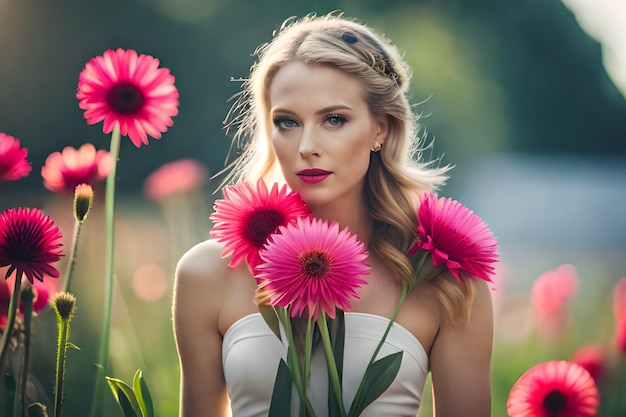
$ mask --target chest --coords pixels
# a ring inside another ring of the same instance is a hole
[[[395,321],[408,330],[419,340],[428,354],[439,329],[439,304],[437,296],[432,286],[428,284],[420,284],[412,289],[403,302]],[[354,301],[352,311],[372,314],[388,318],[392,318],[402,294],[402,284],[388,274],[378,274],[374,273],[368,279],[368,284],[362,287],[359,299]]]
[[[285,357],[285,346],[269,330],[258,313],[242,318],[229,329],[224,338],[222,355],[223,367],[234,416],[259,416],[266,415],[279,360]],[[401,416],[416,415],[429,366],[427,355],[418,342],[409,332],[396,324],[392,328],[378,356],[380,358],[399,351],[403,351],[401,366],[398,375],[392,384],[366,411],[362,416]],[[344,405],[349,408],[370,358],[387,326],[387,320],[381,317],[359,313],[346,313],[346,335],[342,386]],[[318,347],[313,354],[308,390],[309,396],[319,416],[326,416],[328,385],[327,367],[323,350]]]
[[[408,330],[421,343],[428,354],[439,327],[437,296],[430,285],[418,285],[410,292],[404,301],[396,320],[402,326]],[[372,263],[372,272],[366,279],[368,283],[359,289],[359,298],[353,300],[351,311],[359,313],[365,313],[388,318],[392,317],[402,293],[402,286],[391,274],[389,270],[374,263]],[[231,277],[228,281],[227,299],[220,310],[218,326],[222,335],[238,320],[248,315],[259,311],[254,302],[256,283],[253,277],[246,271],[240,271],[240,273]]]

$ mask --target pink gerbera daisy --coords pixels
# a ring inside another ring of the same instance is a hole
[[[260,261],[258,252],[265,244],[269,236],[277,231],[279,227],[295,223],[296,219],[310,215],[310,210],[297,193],[288,190],[285,185],[279,188],[278,184],[274,184],[269,192],[264,180],[258,180],[256,187],[249,183],[241,183],[234,186],[228,186],[223,188],[224,199],[215,201],[214,212],[209,218],[215,223],[210,234],[225,246],[223,257],[233,256],[229,267],[236,267],[244,258],[252,270]]]
[[[50,294],[58,291],[58,280],[51,280],[44,277],[43,282],[37,281],[32,284],[35,297],[33,301],[33,312],[37,313],[44,309],[48,304],[50,298]],[[9,277],[1,281],[0,282],[0,316],[7,316],[10,300],[14,287],[15,273],[12,273]],[[22,304],[20,304],[19,311],[21,314],[22,310]],[[22,286],[27,285],[31,285],[28,283],[23,283]]]
[[[507,402],[507,412],[510,417],[591,417],[596,416],[599,403],[599,396],[596,384],[589,372],[579,365],[566,361],[549,361],[537,365],[525,372],[514,385],[510,392]]]
[[[437,195],[433,193],[426,193],[420,196],[420,205],[417,214],[418,218],[417,241],[411,249],[409,254],[414,254],[421,250],[430,251],[432,262],[435,266],[444,264],[454,277],[461,283],[460,271],[464,271],[475,277],[490,281],[495,271],[494,265],[497,261],[497,242],[488,226],[472,211],[458,202],[444,197],[438,199]]]
[[[24,276],[32,283],[36,279],[42,281],[45,275],[59,278],[59,272],[52,264],[58,261],[62,255],[61,233],[50,217],[35,208],[19,208],[6,210],[0,214],[0,267],[9,266],[5,278],[15,271],[20,276]]]
[[[615,334],[615,340],[617,349],[622,355],[626,355],[626,277],[622,277],[615,286],[613,290],[613,308],[616,321]]]
[[[27,149],[20,147],[20,141],[12,136],[2,133],[0,133],[0,180],[7,181],[14,181],[26,176],[31,172],[31,167],[26,158],[28,153]]]
[[[206,183],[209,174],[207,168],[198,162],[192,159],[183,159],[164,164],[150,175],[145,182],[144,187],[144,193],[150,199],[156,201],[162,201],[168,197],[179,193],[183,193],[203,187]]]
[[[44,180],[44,186],[49,190],[53,192],[74,191],[77,185],[82,184],[87,184],[91,185],[107,177],[113,168],[113,161],[109,152],[105,150],[96,150],[95,146],[90,143],[85,143],[78,149],[71,147],[66,147],[60,152],[54,152],[48,156],[41,170],[41,174]]]
[[[163,132],[173,125],[172,117],[178,114],[179,94],[174,84],[174,77],[167,68],[159,68],[159,60],[149,55],[139,54],[133,50],[106,50],[103,55],[94,58],[88,62],[79,77],[77,97],[80,101],[79,106],[85,110],[85,117],[88,124],[95,124],[104,120],[103,133],[110,133],[118,122],[121,135],[128,135],[135,146],[140,147],[142,143],[148,145],[147,134],[158,140]]]
[[[536,322],[540,329],[547,335],[557,335],[563,332],[567,327],[569,319],[568,312],[566,308],[568,302],[576,292],[578,287],[578,275],[576,269],[573,265],[565,264],[552,270],[545,272],[538,277],[532,285],[531,294],[531,303]]]
[[[316,320],[321,312],[334,319],[336,308],[349,311],[351,306],[350,298],[358,298],[357,289],[367,282],[361,278],[369,273],[370,268],[365,262],[368,256],[363,244],[346,228],[340,231],[337,222],[330,224],[319,219],[307,218],[299,218],[295,225],[281,226],[278,234],[272,235],[266,247],[260,251],[262,263],[257,266],[255,275],[259,284],[258,292],[266,293],[270,306],[290,307],[292,316],[305,315]]]
[[[578,364],[587,370],[595,381],[599,381],[604,375],[607,362],[606,355],[602,347],[597,345],[584,345],[575,350],[571,358],[571,362]]]

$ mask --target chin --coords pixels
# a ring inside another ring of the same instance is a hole
[[[302,199],[310,208],[323,206],[333,202],[329,195],[328,191],[324,190],[298,190]]]

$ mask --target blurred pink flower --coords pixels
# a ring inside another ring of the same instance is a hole
[[[34,286],[33,284],[34,289],[35,297],[33,301],[33,309],[35,313],[40,311],[47,306],[51,296],[51,290],[48,285],[46,285],[47,282],[51,282],[51,280],[44,280],[43,282],[35,281]]]
[[[626,321],[626,277],[622,277],[615,286],[613,290],[613,308],[615,316],[618,321]]]
[[[279,227],[295,223],[298,218],[310,216],[310,211],[298,194],[288,190],[286,184],[280,188],[275,183],[269,191],[264,181],[260,179],[255,186],[249,183],[241,183],[223,188],[224,199],[215,201],[214,212],[209,218],[215,223],[210,232],[211,236],[224,244],[224,250],[223,257],[233,256],[229,267],[235,267],[245,258],[252,271],[260,261],[259,251],[266,243],[269,236],[277,231]]]
[[[51,218],[36,208],[10,208],[0,214],[0,267],[9,266],[5,278],[15,271],[33,283],[35,278],[42,281],[44,276],[59,277],[59,272],[52,264],[58,261],[62,255],[61,233]]]
[[[431,251],[432,263],[436,266],[444,264],[454,277],[461,283],[460,271],[464,271],[475,277],[490,281],[495,271],[495,264],[498,258],[497,251],[498,247],[497,242],[488,226],[472,211],[460,203],[449,198],[439,198],[433,193],[425,193],[420,196],[420,205],[417,214],[418,218],[417,241],[410,250],[409,254],[414,254],[420,250]]]
[[[79,107],[85,111],[84,117],[89,125],[104,121],[103,133],[112,133],[115,124],[119,123],[120,133],[128,136],[136,147],[149,144],[147,134],[158,140],[163,132],[173,125],[172,117],[178,115],[179,93],[174,84],[175,79],[167,68],[159,68],[159,60],[151,56],[137,53],[133,50],[118,49],[105,51],[103,55],[91,59],[79,75],[78,90],[76,97],[80,100]]]
[[[53,192],[69,191],[74,192],[75,188],[80,184],[87,184],[91,185],[107,177],[113,168],[113,161],[109,152],[105,150],[96,150],[94,145],[90,143],[85,143],[78,149],[71,147],[66,147],[60,152],[54,152],[48,156],[41,170],[41,174],[44,180],[44,186],[49,190]]]
[[[366,262],[368,254],[363,245],[347,228],[340,231],[338,223],[329,224],[319,219],[307,218],[298,218],[296,224],[281,226],[278,233],[271,236],[267,244],[259,253],[262,261],[255,270],[255,276],[259,284],[257,292],[273,306],[286,307],[290,306],[292,317],[304,315],[318,319],[319,314],[326,314],[331,318],[335,317],[336,307],[347,312],[351,307],[350,298],[358,298],[357,289],[367,282],[361,278],[369,273],[370,269]]]
[[[513,386],[507,400],[507,412],[510,417],[591,417],[596,416],[599,403],[599,393],[595,382],[587,370],[577,364],[566,361],[550,361],[536,365],[524,373]]]
[[[183,159],[165,164],[149,175],[144,184],[144,193],[150,199],[156,201],[161,201],[174,194],[187,192],[204,186],[208,178],[208,169],[198,162],[192,159]]]
[[[621,354],[626,355],[626,277],[622,277],[615,286],[613,290],[613,308],[616,321],[616,334],[615,332],[616,347]]]
[[[604,376],[606,368],[606,355],[602,347],[595,345],[586,345],[578,348],[573,354],[570,361],[579,365],[586,369],[594,379],[595,381],[599,381]]]
[[[45,308],[48,304],[50,298],[50,294],[58,291],[57,285],[53,284],[59,281],[46,279],[44,278],[43,282],[37,281],[32,284],[34,290],[33,311],[36,314]],[[12,289],[14,285],[15,273],[12,273],[8,278],[0,281],[0,330],[2,330],[6,323],[10,300],[12,293]],[[20,306],[18,313],[21,317],[22,311],[22,306],[20,302]],[[27,283],[23,283],[22,286],[27,285],[32,285]]]
[[[626,355],[626,319],[625,319],[618,322],[616,328],[616,346],[618,350],[622,355]]]
[[[9,305],[12,292],[10,287],[6,280],[0,280],[0,318],[4,318],[4,322],[1,327],[3,328],[6,323],[6,319],[8,312]]]
[[[19,140],[11,136],[4,133],[0,133],[0,180],[5,181],[14,181],[26,176],[31,172],[31,167],[26,159],[28,152],[26,148],[21,148]]]
[[[561,331],[567,326],[568,315],[565,307],[568,301],[575,293],[578,287],[578,276],[574,265],[564,264],[553,270],[545,272],[537,278],[533,284],[531,291],[531,303],[534,315],[537,323],[546,334],[550,334]]]

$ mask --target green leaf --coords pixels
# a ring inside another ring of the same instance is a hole
[[[125,417],[140,417],[142,416],[135,393],[131,387],[123,381],[117,378],[105,377],[111,389],[116,400],[124,412]]]
[[[366,370],[364,376],[365,385],[360,398],[355,398],[348,414],[351,417],[359,416],[363,410],[383,393],[387,390],[396,377],[399,371],[402,359],[403,353],[404,352],[400,351],[387,356],[372,363]]]
[[[342,383],[343,361],[345,338],[345,320],[344,311],[340,309],[337,309],[335,319],[329,321],[331,344],[339,378],[340,385]],[[328,401],[329,417],[339,417],[341,413],[338,406],[338,402],[331,384],[329,382],[328,393]]]
[[[81,350],[78,346],[73,343],[68,341],[67,343],[67,347],[70,348],[80,351]]]
[[[268,325],[272,331],[278,338],[280,340],[281,338],[280,333],[279,320],[276,312],[274,308],[268,305],[258,305],[259,312],[260,312],[263,318]]]
[[[288,368],[291,373],[292,381],[294,377],[293,373],[298,372],[299,372],[300,368],[298,362],[294,363],[294,360],[298,360],[293,358],[293,356],[292,352],[295,348],[290,345],[287,348],[287,362]]]
[[[154,417],[154,409],[152,400],[149,389],[146,383],[141,370],[137,370],[134,376],[133,381],[133,389],[135,393],[139,407],[141,411],[143,417]]]
[[[118,402],[124,413],[124,417],[141,417],[137,413],[132,404],[131,398],[127,397],[125,392],[118,388]]]
[[[6,401],[0,401],[0,406],[4,409],[0,409],[0,415],[13,416],[13,400],[15,396],[16,385],[16,381],[15,377],[11,371],[7,370],[1,377],[3,376],[4,384],[4,389],[3,393],[6,398]]]
[[[291,411],[291,399],[292,385],[293,383],[289,369],[285,361],[281,359],[279,364],[272,395],[268,417],[278,417],[289,416]]]

